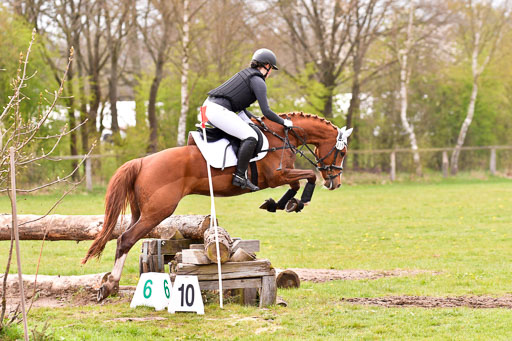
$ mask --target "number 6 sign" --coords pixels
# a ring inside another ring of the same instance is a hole
[[[176,311],[195,312],[198,314],[204,314],[204,306],[197,276],[183,276],[177,275],[171,291],[171,299],[168,308],[168,313],[175,313]]]
[[[133,298],[129,307],[134,308],[138,306],[145,306],[154,307],[156,311],[165,309],[169,305],[170,295],[170,286],[172,287],[169,274],[163,273],[150,272],[148,273],[143,273],[140,278]]]

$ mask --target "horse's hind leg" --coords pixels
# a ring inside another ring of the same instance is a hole
[[[127,255],[129,251],[137,241],[144,237],[147,234],[164,219],[173,213],[177,205],[177,203],[169,214],[167,213],[156,216],[146,216],[142,214],[138,221],[120,236],[117,240],[117,247],[114,267],[106,282],[99,288],[97,299],[100,301],[112,294],[117,293],[122,272]]]

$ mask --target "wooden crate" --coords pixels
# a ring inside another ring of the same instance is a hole
[[[265,259],[245,262],[228,262],[221,265],[223,289],[240,289],[241,293],[241,303],[251,305],[257,303],[257,296],[259,292],[259,306],[264,307],[275,304],[276,300],[277,291],[275,271],[272,267],[270,261]],[[201,290],[218,290],[218,271],[217,264],[203,265],[197,265],[178,263],[174,272],[170,274],[172,279],[177,275],[193,275],[198,277],[199,283]]]
[[[165,272],[165,264],[168,264],[173,259],[176,254],[184,249],[188,249],[191,244],[199,242],[199,241],[191,239],[168,240],[166,239],[153,239],[149,240],[143,240],[141,254],[139,257],[139,274],[147,272]]]
[[[140,274],[147,272],[165,272],[165,264],[169,264],[169,271],[173,281],[176,275],[191,275],[198,276],[199,283],[201,290],[219,290],[218,281],[217,264],[199,265],[184,263],[175,258],[175,255],[185,249],[200,249],[205,250],[201,240],[181,239],[175,240],[155,239],[142,241],[142,252],[139,258],[139,270]],[[276,273],[267,259],[254,260],[256,261],[238,262],[225,262],[222,266],[223,289],[239,289],[242,304],[249,305],[258,305],[263,307],[275,304],[277,291],[276,280]],[[238,248],[242,248],[246,251],[254,253],[260,251],[260,240],[242,240],[238,238],[233,238],[233,244],[232,253]]]

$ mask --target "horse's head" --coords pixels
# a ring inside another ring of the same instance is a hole
[[[328,136],[316,145],[314,152],[317,160],[317,168],[321,173],[324,180],[324,186],[330,190],[333,190],[341,186],[342,163],[347,151],[347,138],[351,135],[353,128],[348,129],[344,128],[337,128],[337,135],[335,140]]]

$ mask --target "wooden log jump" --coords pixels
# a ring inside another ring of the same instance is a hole
[[[19,232],[20,240],[42,240],[46,234],[45,240],[71,240],[76,241],[93,240],[97,234],[103,227],[104,215],[49,215],[41,219],[35,220],[41,217],[37,215],[18,215]],[[205,231],[210,227],[210,215],[176,215],[165,219],[147,235],[144,237],[148,238],[171,239],[179,232],[184,238],[195,239],[202,239]],[[0,214],[0,240],[11,240],[11,231],[12,217],[8,214]],[[131,215],[125,215],[120,217],[117,225],[110,239],[117,239],[127,228],[131,220]]]

